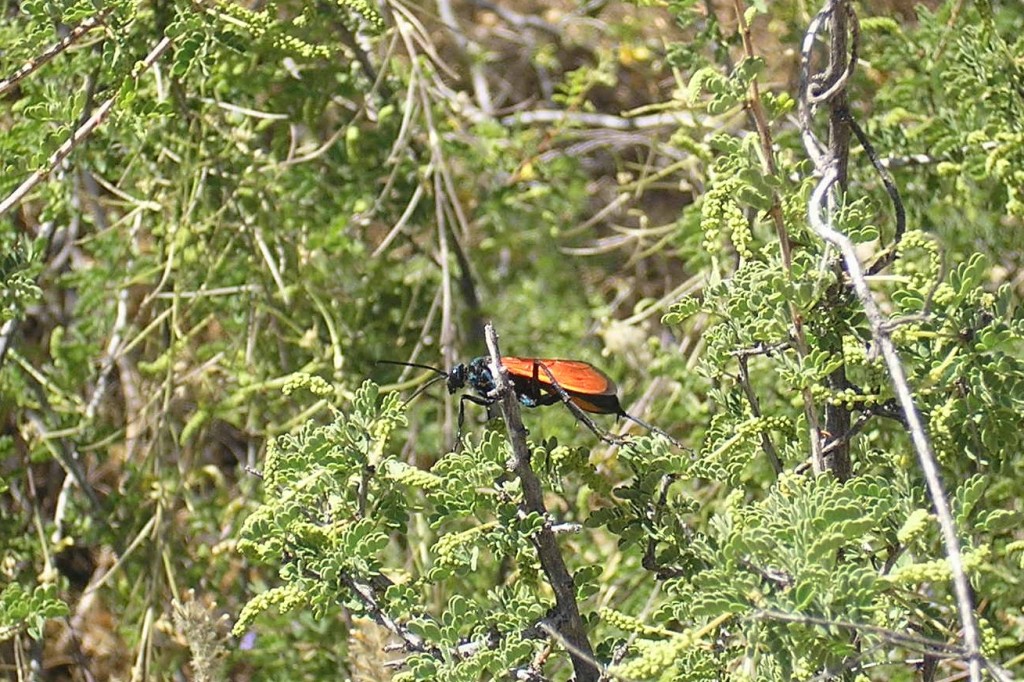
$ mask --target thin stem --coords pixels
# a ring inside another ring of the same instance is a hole
[[[0,215],[5,214],[15,206],[37,185],[53,171],[78,145],[92,134],[107,118],[117,100],[116,96],[108,99],[98,106],[92,114],[48,159],[44,167],[34,172],[9,195],[0,202]],[[170,38],[163,37],[142,62],[142,69],[148,69],[171,46]]]
[[[549,626],[563,642],[571,657],[577,682],[599,682],[602,667],[596,660],[581,617],[573,578],[566,565],[551,525],[544,501],[544,493],[539,480],[532,467],[531,452],[526,441],[527,431],[521,419],[519,403],[505,369],[501,364],[497,336],[492,324],[485,325],[485,336],[491,359],[491,370],[512,449],[512,455],[506,466],[521,481],[524,511],[538,514],[546,521],[533,539],[540,563],[555,596],[555,610]]]
[[[843,257],[849,277],[871,327],[872,336],[880,349],[890,375],[891,381],[906,422],[940,526],[953,580],[953,586],[962,625],[966,653],[972,682],[980,682],[982,661],[979,630],[975,619],[970,587],[963,565],[959,540],[939,472],[935,456],[914,401],[900,358],[892,342],[888,325],[872,295],[852,241],[822,218],[822,206],[827,203],[828,192],[838,183],[838,170],[831,164],[810,198],[809,214],[811,226],[821,237],[838,248]]]
[[[95,16],[89,17],[73,28],[61,39],[39,54],[25,63],[8,78],[0,81],[0,98],[7,94],[17,83],[37,70],[57,56],[94,28],[101,25],[113,9],[114,4],[98,12]]]
[[[767,118],[761,100],[758,83],[755,78],[751,83],[747,105],[755,124],[760,141],[762,166],[768,175],[776,176],[778,171],[774,155],[774,144]],[[823,468],[822,442],[819,418],[811,389],[808,385],[802,391],[804,412],[809,431],[809,440],[816,471]],[[772,203],[769,213],[779,240],[783,264],[788,278],[792,281],[792,249],[782,210],[781,199],[777,191],[772,189]],[[790,299],[787,303],[793,328],[794,345],[801,360],[807,357],[809,349],[804,330],[802,313]],[[747,24],[742,0],[734,0],[734,8],[747,60],[755,58],[750,30]],[[781,473],[782,465],[766,433],[762,435],[762,442],[777,473]],[[755,411],[757,399],[750,386],[749,379],[744,387]],[[741,362],[741,370],[745,372],[746,366]]]

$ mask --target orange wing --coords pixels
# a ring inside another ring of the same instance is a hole
[[[503,356],[502,363],[512,375],[533,379],[535,365],[545,365],[565,392],[597,396],[616,396],[617,386],[603,371],[584,361],[560,359],[528,358]],[[551,385],[550,379],[542,367],[536,369],[537,383]]]

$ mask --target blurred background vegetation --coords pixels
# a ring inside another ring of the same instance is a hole
[[[484,353],[483,323],[493,320],[508,355],[579,358],[615,377],[626,410],[666,429],[698,454],[670,455],[653,439],[628,448],[606,446],[558,407],[526,413],[557,518],[588,524],[563,543],[581,582],[600,660],[637,661],[630,679],[912,679],[956,676],[964,665],[898,641],[764,614],[858,622],[956,645],[961,635],[932,510],[870,331],[805,213],[815,171],[801,143],[796,110],[801,40],[818,8],[803,2],[516,2],[479,0],[302,2],[6,0],[0,32],[0,197],[9,197],[36,172],[40,179],[0,217],[0,675],[19,679],[391,679],[381,633],[355,617],[360,609],[334,594],[307,608],[261,614],[240,638],[228,632],[249,599],[287,578],[238,551],[241,525],[265,500],[261,476],[269,442],[356,414],[373,423],[373,401],[352,402],[365,379],[409,395],[427,376],[373,364],[379,358],[448,367]],[[1018,2],[858,2],[860,63],[848,88],[850,108],[901,192],[908,232],[896,246],[894,209],[863,148],[853,144],[849,195],[835,218],[868,262],[891,246],[897,259],[870,282],[886,313],[905,322],[893,331],[938,457],[969,562],[986,658],[1022,675],[1024,330],[1024,14]],[[501,569],[427,576],[440,534],[489,521],[486,498],[449,523],[418,479],[395,477],[410,489],[409,527],[384,522],[390,577],[407,573],[423,601],[395,612],[440,615],[460,593],[482,609],[546,601],[543,579],[507,603],[487,592],[530,564],[526,530],[516,551],[480,550]],[[426,471],[452,450],[458,402],[441,389],[389,416],[385,458]],[[851,432],[822,434],[848,452],[853,472],[823,482],[809,473],[809,413],[845,410]],[[502,452],[480,410],[468,413],[469,455],[500,468]],[[775,173],[768,172],[750,106],[753,82],[773,133]],[[664,633],[702,626],[725,614],[740,619],[692,648]],[[807,542],[832,533],[824,568],[804,564]],[[412,667],[418,679],[490,679],[454,666],[441,672]],[[787,268],[770,212],[778,207],[794,248]],[[672,643],[660,669],[647,648],[625,646],[637,638]],[[568,679],[567,658],[554,656],[542,679]],[[808,349],[794,348],[793,315],[806,324]],[[737,12],[751,25],[753,60],[744,48]],[[482,614],[462,634],[486,631]],[[850,386],[830,380],[842,365]]]

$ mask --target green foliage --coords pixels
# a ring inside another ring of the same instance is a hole
[[[44,625],[48,619],[66,616],[69,612],[67,604],[59,598],[57,586],[52,584],[40,585],[29,591],[18,583],[9,583],[0,593],[0,642],[5,641],[24,630],[33,639],[38,640],[42,638]]]
[[[475,680],[485,671],[496,676],[513,667],[527,665],[540,643],[524,638],[524,633],[536,627],[551,604],[535,591],[538,569],[530,540],[544,523],[536,514],[518,514],[518,489],[510,482],[499,484],[507,448],[494,436],[438,461],[428,472],[414,468],[392,455],[387,443],[404,420],[396,393],[384,395],[369,381],[356,391],[351,410],[338,413],[330,424],[305,427],[295,435],[278,437],[269,447],[263,475],[266,500],[247,517],[237,547],[259,563],[277,567],[280,584],[256,596],[243,609],[233,629],[237,635],[259,625],[262,613],[275,607],[280,613],[303,607],[319,618],[329,617],[340,607],[378,621],[398,622],[406,632],[414,654],[407,662],[410,679]],[[481,573],[489,574],[511,559],[520,578],[488,585],[466,579]],[[412,565],[388,539],[397,533],[404,537],[402,544],[419,548]],[[454,594],[428,611],[422,596],[428,594]],[[470,647],[455,661],[447,657],[454,646]],[[452,590],[456,584],[470,589]]]
[[[381,459],[381,448],[401,418],[396,394],[391,394],[377,413],[377,387],[367,383],[356,392],[352,417],[339,415],[330,426],[309,427],[295,436],[283,436],[269,445],[262,480],[274,496],[269,503],[249,515],[241,531],[240,550],[259,562],[280,566],[280,575],[286,584],[267,592],[246,607],[234,629],[239,634],[262,611],[273,605],[283,612],[301,605],[312,607],[314,614],[322,614],[330,604],[330,592],[351,581],[364,581],[379,571],[377,555],[388,545],[387,531],[403,526],[407,515],[400,493],[388,484],[391,479],[372,476],[378,467],[387,468],[387,461]],[[367,504],[379,509],[379,522],[363,518]]]
[[[695,72],[688,86],[690,100],[698,101],[706,94],[707,100],[704,104],[710,114],[721,114],[743,103],[749,86],[763,69],[764,63],[760,58],[746,59],[739,62],[727,76],[720,74],[712,67],[706,67]]]
[[[1022,124],[1024,107],[1018,88],[1024,73],[1019,57],[1024,47],[1020,14],[984,11],[984,5],[971,8],[957,20],[962,29],[950,36],[947,26],[950,6],[935,14],[923,9],[919,14],[920,24],[912,35],[885,24],[886,30],[870,33],[873,42],[877,40],[878,68],[886,71],[899,65],[901,77],[877,93],[876,102],[880,115],[872,119],[870,131],[894,155],[926,150],[931,159],[921,168],[911,163],[896,176],[902,185],[921,180],[921,193],[936,200],[908,203],[912,224],[919,222],[930,225],[949,243],[957,256],[968,257],[977,246],[965,237],[955,218],[962,208],[996,254],[1017,241],[1013,233],[1024,215],[1019,189],[1024,186]]]
[[[842,632],[831,635],[761,618],[761,614],[775,612],[787,614],[812,613],[824,618],[865,622],[889,609],[891,604],[879,584],[877,573],[868,562],[854,558],[868,547],[885,548],[895,502],[893,491],[884,481],[861,478],[844,485],[823,477],[815,480],[792,476],[780,479],[765,499],[750,505],[737,492],[729,496],[709,524],[711,534],[693,549],[706,569],[669,584],[673,596],[655,621],[701,622],[720,615],[740,616],[732,646],[738,656],[752,642],[763,641],[763,655],[774,659],[785,679],[794,674],[794,665],[813,670],[835,665],[852,652],[843,642]]]
[[[561,682],[575,676],[570,656],[544,627],[563,624],[537,541],[553,528],[596,658],[634,680],[913,679],[913,659],[941,652],[940,675],[960,674],[945,656],[962,638],[942,537],[877,342],[836,256],[809,227],[806,204],[817,181],[797,130],[794,54],[808,25],[802,3],[754,3],[746,12],[756,54],[746,55],[731,8],[679,0],[625,12],[612,3],[589,3],[586,18],[564,4],[530,17],[458,10],[454,30],[425,7],[364,2],[145,4],[117,0],[91,31],[3,94],[0,118],[0,198],[39,168],[47,175],[0,223],[0,327],[15,330],[0,343],[0,639],[84,642],[87,650],[121,652],[96,663],[95,678],[216,676],[228,629],[200,602],[236,617],[223,675],[238,678],[468,681],[537,676]],[[947,3],[907,18],[873,17],[859,4],[861,60],[849,88],[850,110],[889,169],[907,215],[906,234],[896,235],[893,204],[864,150],[853,143],[848,184],[830,219],[855,242],[865,265],[889,263],[869,277],[937,457],[975,597],[985,656],[1020,675],[1024,365],[1020,232],[1024,224],[1024,17],[1013,3]],[[560,406],[523,411],[547,515],[527,510],[503,430],[469,404],[462,443],[451,448],[458,402],[439,385],[404,405],[425,377],[372,364],[377,358],[447,365],[482,353],[481,322],[492,319],[506,353],[591,360],[616,379],[625,409],[680,438],[692,452],[650,435],[608,448]],[[2,79],[85,20],[101,18],[90,1],[12,3],[0,24]],[[852,476],[814,475],[809,461],[813,418],[824,446],[848,445]],[[112,112],[53,170],[46,160],[106,100]],[[748,115],[757,111],[769,127],[775,172],[766,171],[765,142]],[[850,416],[849,432],[823,433],[826,413]],[[79,652],[56,645],[46,660],[74,660]],[[168,49],[149,66],[142,62],[166,36]]]
[[[20,317],[28,306],[36,302],[42,293],[35,281],[40,269],[38,252],[22,239],[8,233],[0,233],[0,301],[0,323]]]

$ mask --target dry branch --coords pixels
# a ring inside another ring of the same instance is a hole
[[[37,185],[53,171],[81,142],[87,138],[106,120],[117,100],[116,96],[108,99],[98,106],[92,114],[48,159],[44,167],[34,172],[6,198],[0,202],[0,215],[5,214],[16,205]],[[150,68],[155,62],[171,45],[170,39],[165,36],[156,45],[142,62],[140,71]]]
[[[551,625],[568,650],[572,660],[577,682],[597,682],[600,677],[600,666],[595,660],[592,647],[587,636],[577,601],[574,581],[566,565],[547,514],[540,482],[532,468],[531,453],[526,440],[527,431],[521,420],[519,404],[505,369],[501,364],[497,336],[490,322],[485,327],[485,336],[491,359],[490,368],[495,381],[496,391],[509,436],[513,454],[506,467],[519,478],[523,492],[523,505],[526,512],[539,514],[545,521],[534,540],[540,563],[554,593],[556,602]]]

